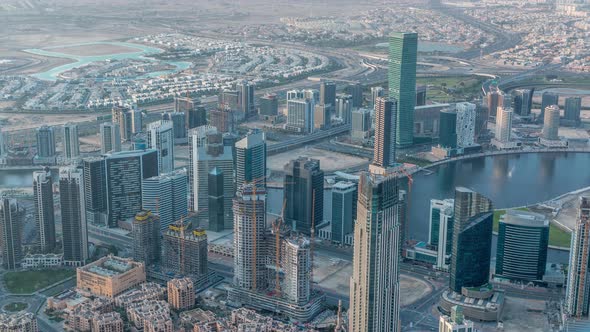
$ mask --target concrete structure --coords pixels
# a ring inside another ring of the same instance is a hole
[[[396,122],[399,117],[397,115],[398,104],[396,100],[391,98],[387,99],[381,97],[376,99],[375,110],[375,125],[374,148],[374,155],[373,164],[383,167],[389,167],[395,165],[396,139],[397,135],[396,133],[398,126]],[[404,137],[401,142],[407,142],[401,145],[408,145],[407,141],[409,137]],[[410,133],[410,140],[413,140],[413,134]],[[412,122],[413,120],[413,109],[411,113]],[[407,133],[403,135],[407,136]],[[410,128],[411,131],[413,127]]]
[[[49,253],[47,254],[27,254],[23,259],[21,263],[21,267],[25,269],[32,269],[49,268],[63,266],[64,263],[63,258],[63,254],[57,254]]]
[[[145,300],[145,301],[140,302],[133,305],[126,310],[129,320],[136,328],[141,329],[145,328],[146,323],[155,320],[161,320],[165,321],[170,319],[170,310],[169,306],[167,302],[162,300],[160,301],[149,301]]]
[[[400,305],[399,272],[400,228],[399,218],[398,181],[396,177],[375,174],[363,173],[360,179],[358,196],[357,219],[354,231],[354,242],[353,271],[350,281],[350,304],[348,325],[351,332],[389,331],[395,332],[402,330],[399,318]]]
[[[469,147],[475,145],[475,137],[476,115],[476,105],[471,103],[465,102],[460,102],[455,105],[456,110],[457,114],[456,131],[457,137],[457,146],[461,148]]]
[[[63,145],[63,151],[64,157],[66,161],[70,161],[75,159],[79,157],[80,153],[79,148],[79,143],[78,128],[76,124],[70,123],[66,123],[63,127],[62,137]]]
[[[103,154],[121,151],[121,134],[120,127],[118,123],[112,123],[109,122],[100,124],[101,148],[101,153]]]
[[[232,132],[235,130],[236,122],[236,116],[234,113],[235,111],[228,109],[213,109],[209,111],[210,120],[209,122],[211,126],[215,127],[222,133]]]
[[[296,238],[290,238],[283,241],[282,265],[285,275],[282,290],[283,294],[288,301],[300,305],[304,305],[309,302],[311,295],[311,282],[310,278],[311,274],[311,252],[309,239],[301,237]]]
[[[23,255],[21,239],[22,228],[24,224],[25,212],[16,199],[8,198],[4,196],[0,198],[0,232],[2,248],[2,265],[4,269],[10,270],[18,268]]]
[[[511,141],[512,122],[513,116],[513,112],[511,108],[498,107],[496,118],[495,136],[491,143],[499,149],[509,149],[517,147],[516,143]]]
[[[159,284],[152,282],[146,282],[139,285],[138,287],[130,289],[117,296],[114,301],[115,305],[122,308],[126,309],[137,303],[147,300],[152,301],[161,300],[165,298],[166,292],[167,289]]]
[[[397,101],[396,128],[396,146],[408,146],[413,144],[414,110],[416,102],[416,77],[418,33],[392,33],[389,38],[389,72],[388,76],[389,86],[389,98],[393,98]]]
[[[188,178],[186,169],[180,169],[175,171],[144,179],[142,183],[142,207],[159,216],[159,225],[161,230],[167,230],[168,226],[180,220],[188,215]]]
[[[247,134],[247,136],[235,143],[236,159],[236,188],[239,188],[242,184],[254,181],[261,187],[265,187],[266,179],[265,180],[266,172],[266,137],[264,132],[260,130],[254,130]]]
[[[354,221],[356,218],[356,211],[358,196],[357,184],[352,182],[338,182],[332,186],[332,200],[331,241],[336,243],[345,244],[346,242],[346,236],[351,234],[353,231]]]
[[[435,247],[437,252],[436,267],[438,269],[446,271],[449,269],[450,259],[452,248],[452,243],[454,216],[454,200],[452,199],[439,200],[435,199],[431,199],[430,204],[430,213],[429,236],[428,242],[431,246]]]
[[[287,118],[286,129],[289,130],[302,133],[312,133],[314,124],[314,114],[315,104],[312,99],[290,99],[287,103]]]
[[[351,138],[354,140],[361,141],[365,140],[369,138],[371,133],[371,111],[367,109],[360,109],[352,111],[352,118],[351,122],[352,122]]]
[[[153,122],[148,125],[148,144],[149,148],[158,150],[158,164],[160,173],[166,173],[174,171],[174,141],[173,122],[161,120],[162,121]]]
[[[560,119],[560,111],[558,105],[550,105],[545,108],[544,113],[544,119],[543,124],[542,137],[547,140],[558,140],[559,138],[558,134]]]
[[[127,107],[116,106],[112,108],[112,122],[118,124],[120,131],[120,138],[124,141],[128,141],[132,139],[133,133],[133,117],[132,110]]]
[[[586,196],[579,197],[579,207],[576,227],[573,232],[570,250],[570,258],[565,303],[566,312],[570,316],[579,319],[583,318],[587,319],[589,315],[590,299],[590,263],[589,259],[590,237],[590,197]]]
[[[33,190],[35,207],[35,221],[37,230],[38,244],[41,253],[52,253],[56,245],[55,222],[53,191],[53,183],[50,169],[46,168],[45,170],[33,172]]]
[[[276,94],[270,94],[259,98],[259,114],[263,116],[274,116],[278,114],[278,99]]]
[[[176,310],[184,310],[191,309],[195,304],[195,292],[193,282],[190,278],[181,278],[179,279],[173,279],[168,281],[167,286],[168,302],[171,307]]]
[[[106,226],[107,224],[107,194],[105,177],[106,179],[106,165],[102,157],[92,157],[88,158],[84,158],[82,163],[83,167],[85,207],[87,222],[92,224]]]
[[[562,121],[564,125],[573,126],[579,126],[581,123],[580,113],[581,111],[581,101],[582,101],[581,97],[569,97],[565,99],[565,105],[564,118]]]
[[[118,295],[129,289],[134,287],[146,281],[146,274],[144,264],[128,259],[109,255],[82,267],[77,268],[77,288],[84,291],[87,291],[97,296],[102,296],[113,299]]]
[[[59,175],[59,184],[62,226],[64,258],[64,264],[74,266],[81,266],[85,264],[89,257],[88,240],[86,213],[86,207],[84,191],[84,176],[81,169],[79,169],[72,166],[60,168]]]
[[[285,210],[285,222],[295,231],[307,235],[311,235],[312,224],[318,225],[322,223],[323,219],[323,193],[324,173],[320,168],[320,160],[301,157],[291,161],[284,168],[284,197],[286,201]]]
[[[507,210],[499,222],[495,272],[496,277],[508,278],[526,282],[531,281],[541,281],[545,272],[547,260],[547,254],[549,235],[549,222],[544,215],[530,212],[515,210]]]
[[[118,312],[110,312],[96,315],[92,320],[92,327],[91,331],[104,332],[124,332],[124,324],[123,320]]]
[[[0,331],[5,332],[38,332],[37,322],[37,318],[33,313],[21,311],[17,313],[0,313]]]
[[[220,108],[229,110],[234,111],[242,111],[240,106],[242,102],[241,97],[241,90],[222,90],[218,97],[218,103]]]
[[[133,237],[133,259],[138,262],[142,262],[147,266],[158,263],[160,259],[161,250],[160,245],[160,220],[158,216],[154,215],[148,210],[144,210],[137,213],[133,221],[132,235]]]
[[[195,287],[201,287],[207,282],[208,268],[207,253],[208,253],[206,232],[202,229],[198,229],[191,231],[187,230],[185,225],[176,224],[169,226],[169,229],[164,233],[163,240],[163,258],[164,256],[163,266],[166,271],[191,277],[195,283]]]
[[[451,316],[440,316],[439,321],[439,332],[476,332],[476,329],[474,327],[474,323],[468,320],[465,320],[463,314],[463,310],[461,306],[453,306],[451,310]]]

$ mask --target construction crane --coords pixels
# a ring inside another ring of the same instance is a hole
[[[286,204],[286,199],[284,199],[282,207],[281,214],[278,218],[276,218],[272,225],[273,230],[275,237],[275,256],[276,254],[275,261],[275,295],[279,295],[281,291],[280,288],[280,233],[281,227],[283,223],[284,217],[284,212]]]

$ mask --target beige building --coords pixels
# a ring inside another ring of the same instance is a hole
[[[5,332],[36,332],[38,331],[36,318],[34,314],[27,312],[21,312],[14,314],[10,314],[0,313],[0,331]]]
[[[179,279],[173,279],[169,281],[167,285],[168,293],[168,302],[172,308],[179,310],[184,310],[189,309],[193,307],[195,303],[195,292],[192,280],[189,278],[181,278]]]
[[[172,321],[169,316],[163,315],[160,315],[152,317],[148,319],[144,320],[144,332],[174,332],[174,325]]]
[[[127,315],[130,322],[134,324],[134,326],[140,329],[144,328],[145,322],[155,319],[170,319],[170,311],[168,303],[164,301],[152,301],[146,300],[135,304],[131,306],[127,310]]]
[[[108,313],[100,314],[95,316],[92,321],[92,332],[124,332],[124,324],[122,319],[119,313],[115,312],[110,312]]]
[[[136,262],[131,259],[120,258],[115,256],[109,255],[85,266],[77,269],[77,288],[83,291],[87,291],[95,295],[113,298],[121,293],[146,281],[146,276],[144,264]]]

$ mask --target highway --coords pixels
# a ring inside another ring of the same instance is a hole
[[[287,151],[294,148],[310,143],[315,142],[334,136],[342,134],[348,132],[351,128],[351,124],[347,124],[325,130],[317,131],[311,134],[280,142],[273,144],[267,145],[267,155],[272,155]]]

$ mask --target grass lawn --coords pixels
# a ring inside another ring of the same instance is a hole
[[[550,222],[549,235],[549,245],[557,246],[562,247],[569,247],[571,239],[571,233],[567,232],[551,223]],[[499,221],[502,215],[506,214],[506,210],[495,210],[494,213],[493,224],[493,228],[494,232],[498,232],[499,225]],[[528,208],[518,208],[517,210],[528,211]]]
[[[28,304],[21,302],[15,302],[8,304],[3,307],[4,310],[10,312],[17,312],[26,309],[28,306]]]
[[[24,271],[14,272],[8,272],[4,274],[4,282],[8,291],[17,294],[24,294],[31,293],[67,278],[75,275],[75,270],[67,269],[49,269],[45,270]]]

